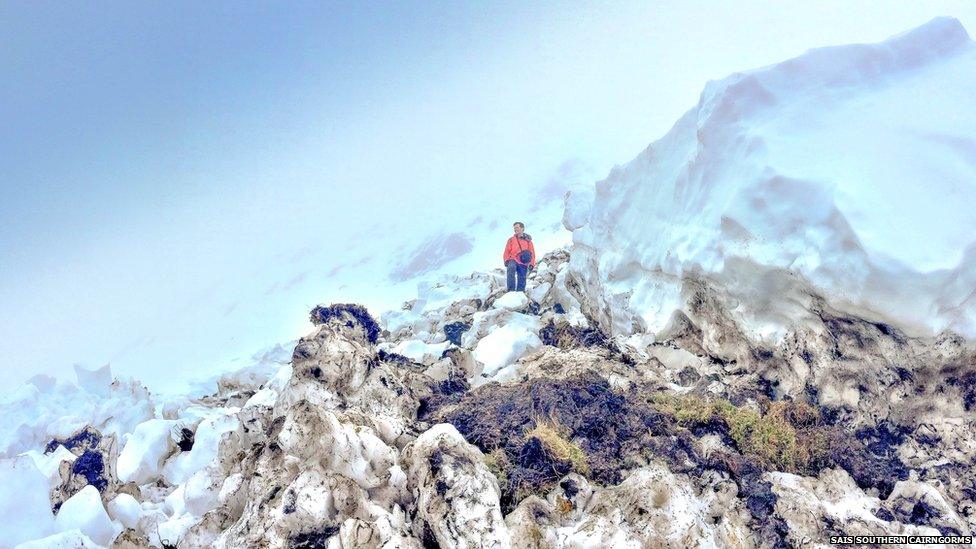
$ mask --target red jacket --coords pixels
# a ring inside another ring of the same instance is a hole
[[[517,263],[530,265],[534,267],[536,262],[536,256],[533,243],[530,235],[523,233],[519,239],[514,235],[507,240],[502,260],[506,263],[510,260],[516,261]],[[522,263],[518,258],[519,253],[528,250],[531,254],[531,260],[527,263]]]

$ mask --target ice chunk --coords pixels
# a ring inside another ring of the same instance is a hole
[[[61,481],[59,468],[62,461],[68,461],[72,462],[76,460],[77,456],[68,450],[62,445],[58,445],[54,451],[46,454],[36,450],[32,450],[23,454],[31,458],[40,472],[47,477],[51,488],[57,486]]]
[[[131,432],[140,423],[154,416],[154,404],[148,390],[136,381],[129,379],[111,381],[110,370],[102,369],[100,374],[89,377],[79,372],[79,376],[91,390],[77,384],[53,380],[44,376],[36,376],[9,394],[0,398],[0,457],[8,457],[22,452],[44,447],[52,438],[63,438],[88,425],[97,429],[104,435],[120,435]],[[100,385],[107,377],[109,384]]]
[[[257,406],[265,406],[269,407],[273,406],[277,398],[278,392],[271,389],[262,388],[249,398],[242,407],[244,409]]]
[[[181,539],[194,524],[200,519],[189,513],[176,516],[168,520],[159,523],[157,531],[159,540],[168,546],[178,546]]]
[[[415,339],[408,339],[397,344],[391,347],[390,351],[407,357],[416,362],[421,363],[430,364],[439,359],[446,348],[450,346],[450,341],[432,344]]]
[[[181,484],[185,482],[195,473],[210,464],[216,457],[220,440],[223,434],[236,429],[240,422],[234,414],[240,410],[236,408],[217,409],[216,414],[201,421],[195,433],[193,447],[190,451],[178,453],[167,461],[163,467],[163,475],[171,484]]]
[[[515,311],[523,309],[528,305],[529,301],[527,296],[522,292],[516,292],[512,291],[506,293],[494,301],[494,307],[504,309]]]
[[[119,456],[117,463],[117,473],[120,480],[124,482],[134,482],[142,484],[159,475],[163,460],[176,448],[171,435],[173,427],[177,422],[172,420],[152,419],[136,426],[135,430],[128,438]]]
[[[11,547],[21,542],[43,537],[54,532],[54,519],[48,498],[49,484],[48,478],[38,470],[31,458],[25,455],[13,458],[0,460],[0,514],[3,518],[0,522],[0,546]]]
[[[101,545],[109,545],[122,530],[122,526],[111,519],[103,506],[99,492],[94,486],[87,485],[61,505],[55,520],[56,529],[63,532],[74,529],[79,529],[93,541]]]
[[[126,493],[120,493],[112,500],[107,504],[107,510],[111,518],[119,522],[126,528],[136,528],[139,520],[142,514],[142,508],[138,501],[132,496]]]
[[[539,321],[537,317],[515,313],[511,313],[511,317],[504,325],[495,327],[486,335],[479,340],[473,352],[473,357],[484,365],[483,376],[490,377],[528,353],[541,347],[542,343],[537,334],[539,327]]]
[[[197,472],[184,484],[183,497],[186,510],[197,517],[201,517],[207,512],[216,507],[219,501],[219,494],[225,478],[218,474],[216,468],[208,467]]]
[[[74,529],[56,534],[17,545],[14,549],[99,549],[103,546],[96,543],[89,537],[79,529]]]
[[[113,380],[111,369],[108,364],[100,368],[89,370],[81,366],[76,364],[74,369],[77,379],[78,386],[93,394],[103,395],[108,393],[111,384]]]

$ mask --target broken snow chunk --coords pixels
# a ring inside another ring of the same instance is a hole
[[[109,545],[122,530],[121,526],[110,518],[103,505],[98,490],[93,486],[86,486],[68,500],[61,506],[55,519],[55,524],[58,530],[65,531],[77,528],[99,545]]]

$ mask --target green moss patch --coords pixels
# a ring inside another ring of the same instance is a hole
[[[711,428],[728,436],[740,452],[756,461],[764,469],[801,473],[817,471],[827,464],[832,440],[840,434],[835,429],[823,424],[818,410],[804,403],[789,401],[769,402],[759,410],[744,406],[736,406],[724,399],[709,399],[698,396],[679,396],[657,393],[650,398],[652,405],[663,413],[670,415],[682,426],[694,429]]]

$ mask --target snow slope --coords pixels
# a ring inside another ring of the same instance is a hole
[[[758,335],[774,339],[794,318],[764,274],[780,268],[812,284],[835,305],[899,324],[920,335],[950,329],[972,338],[976,332],[976,162],[976,48],[961,24],[953,18],[941,18],[877,44],[820,48],[778,64],[733,75],[707,84],[698,103],[665,135],[628,164],[614,169],[595,189],[568,197],[563,225],[574,232],[573,270],[600,291],[608,307],[614,332],[628,334],[641,327],[656,332],[666,328],[673,312],[681,307],[681,277],[702,274],[725,282]]]
[[[665,137],[591,190],[568,195],[562,225],[573,232],[573,253],[555,252],[534,271],[527,294],[566,326],[589,327],[582,310],[595,298],[602,299],[616,333],[631,333],[636,323],[654,331],[665,328],[675,311],[684,307],[683,276],[702,274],[719,280],[739,304],[737,311],[760,336],[774,336],[810,304],[782,294],[777,272],[808,281],[832,301],[929,332],[948,328],[976,336],[976,217],[967,210],[976,197],[976,48],[956,20],[942,18],[878,45],[816,49],[794,60],[709,83],[699,103]],[[0,546],[38,539],[33,546],[107,546],[124,527],[135,528],[156,547],[179,540],[193,546],[194,527],[206,532],[205,516],[218,506],[243,505],[245,476],[221,469],[222,439],[247,437],[246,421],[278,416],[274,408],[299,403],[310,394],[329,403],[340,387],[366,408],[347,417],[330,416],[318,426],[349,445],[323,444],[323,448],[345,458],[330,466],[371,497],[383,500],[405,486],[403,477],[432,478],[421,466],[437,444],[458,445],[458,435],[434,429],[412,450],[414,469],[389,468],[388,486],[377,487],[372,468],[390,465],[391,445],[407,424],[375,394],[350,390],[337,366],[375,364],[367,360],[340,360],[352,339],[330,335],[322,330],[322,356],[297,361],[306,369],[295,375],[289,344],[253,355],[253,364],[199,384],[195,395],[167,398],[128,378],[116,378],[108,367],[92,371],[76,368],[77,384],[39,375],[0,401],[0,475],[10,482],[0,498],[16,519],[0,531]],[[390,335],[375,346],[418,362],[408,368],[385,365],[404,376],[417,366],[438,383],[459,368],[472,386],[515,379],[551,366],[544,357],[523,361],[542,346],[543,317],[531,312],[525,296],[504,293],[498,236],[507,227],[475,218],[461,238],[434,225],[429,239],[399,233],[400,253],[365,255],[350,272],[361,287],[374,283],[374,295],[392,300],[405,285],[417,285],[418,297],[379,319]],[[72,464],[94,454],[57,445],[49,455],[40,452],[52,438],[63,438],[88,424],[118,443],[112,486],[100,496],[93,486],[79,488]],[[556,187],[530,210],[540,248],[551,251],[566,234],[554,225]],[[284,431],[295,456],[305,451],[301,431]],[[48,505],[49,493],[72,494],[54,514]],[[294,486],[322,493],[315,476],[302,476]],[[654,352],[677,354],[702,364],[708,358],[662,346]],[[368,389],[396,394],[380,375]],[[781,487],[801,493],[801,480],[783,477]],[[448,275],[468,268],[484,270],[487,263],[496,269],[463,277]],[[129,481],[138,484],[140,499],[114,485]],[[377,514],[400,529],[402,517],[383,511]],[[356,338],[358,351],[371,358],[372,348]],[[326,387],[318,377],[326,369],[336,387]],[[353,426],[350,416],[371,424]]]

